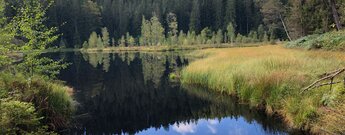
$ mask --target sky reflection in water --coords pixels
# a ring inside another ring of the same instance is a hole
[[[226,118],[219,120],[212,119],[212,120],[201,119],[196,122],[176,123],[172,125],[169,126],[169,129],[160,128],[158,129],[152,128],[139,132],[138,135],[168,135],[166,134],[173,135],[208,135],[212,134],[219,135],[253,135],[272,134],[265,131],[261,126],[261,125],[255,122],[249,123],[244,119],[242,117],[237,119],[233,118]],[[281,133],[275,133],[277,134],[281,134],[283,135],[288,133],[279,132]]]

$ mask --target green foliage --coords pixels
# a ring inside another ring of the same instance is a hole
[[[35,74],[33,73],[38,73],[40,75],[47,75],[52,78],[54,78],[59,74],[61,69],[65,69],[70,64],[64,63],[64,60],[53,60],[49,58],[43,57],[44,58],[35,59],[40,55],[37,53],[29,53],[31,54],[27,54],[27,55],[24,59],[24,61],[17,66],[20,70],[25,72],[28,73],[29,76],[33,76]],[[29,68],[28,66],[29,64]]]
[[[262,41],[266,43],[269,41],[269,38],[266,31],[265,31],[263,36],[263,40]]]
[[[0,0],[0,27],[2,27],[4,25],[6,18],[4,13],[6,4],[4,0]]]
[[[185,42],[186,39],[187,41],[186,37],[187,38],[185,33],[182,32],[184,31],[180,31],[178,38],[178,44],[181,45],[186,45]]]
[[[88,43],[88,48],[93,48],[97,47],[97,43],[98,39],[97,34],[96,32],[92,32],[89,38]]]
[[[142,21],[142,25],[140,43],[142,45],[162,45],[164,42],[165,38],[164,33],[164,29],[161,23],[160,23],[158,18],[156,14],[154,14],[150,20],[151,21],[145,20],[144,16],[143,18]]]
[[[39,118],[41,124],[35,122],[35,126],[27,122],[28,126],[33,126],[37,128],[41,128],[42,124],[52,126],[49,128],[54,130],[60,128],[65,128],[69,123],[69,119],[73,111],[72,100],[68,92],[68,88],[64,87],[60,84],[54,83],[45,77],[41,77],[35,76],[30,81],[26,81],[25,76],[19,74],[14,76],[10,74],[6,73],[1,73],[0,80],[0,85],[2,89],[0,89],[1,97],[1,101],[5,103],[15,101],[17,101],[13,103],[25,102],[29,103],[35,108],[28,107],[26,108],[32,115],[37,117],[31,117],[28,119]],[[23,126],[25,127],[26,124],[22,125],[11,125],[15,128],[20,128]],[[11,119],[15,118],[15,116],[7,116]],[[29,128],[25,130],[35,129],[33,128]],[[11,111],[10,109],[6,111]],[[5,123],[0,123],[1,124]]]
[[[207,39],[208,41],[211,36],[212,38],[212,33],[208,27],[207,27],[203,29],[200,34],[200,39],[199,43],[202,44],[206,44],[207,43]]]
[[[177,37],[178,39],[178,24],[176,14],[172,13],[169,13],[167,16],[167,22],[169,27],[168,32],[168,37],[167,37],[170,43],[168,44],[175,45],[176,45],[178,40]]]
[[[259,26],[257,32],[258,36],[258,40],[261,42],[263,42],[265,39],[266,38],[265,35],[266,34],[264,28],[262,24],[260,25]]]
[[[227,35],[228,39],[227,37],[228,41],[229,39],[228,43],[233,43],[236,38],[235,33],[235,29],[232,23],[229,23],[227,27]]]
[[[136,39],[127,32],[126,37],[127,42],[128,46],[135,46],[136,45],[135,40]]]
[[[147,21],[143,15],[142,20],[141,31],[140,44],[141,45],[152,45],[150,44],[151,42],[151,26],[150,21]]]
[[[37,131],[39,127],[41,118],[40,118],[36,112],[36,110],[33,104],[19,101],[11,101],[1,100],[0,115],[0,134],[25,134],[29,133],[33,131]]]
[[[110,45],[110,40],[109,33],[106,27],[102,28],[102,39],[104,46],[105,47],[109,47]]]
[[[26,38],[27,42],[22,46],[20,46],[20,49],[24,51],[27,50],[41,50],[45,49],[51,44],[58,38],[58,35],[56,35],[57,28],[55,27],[49,28],[44,25],[44,22],[46,19],[45,15],[47,10],[39,1],[35,0],[26,0],[28,1],[23,1],[23,2],[16,10],[17,14],[11,21],[9,25],[10,28],[13,33],[11,33],[15,36]]]
[[[85,49],[87,49],[89,46],[87,41],[84,41],[83,45],[81,46]]]
[[[345,50],[345,31],[337,31],[335,32],[330,32],[318,35],[312,35],[304,37],[301,38],[294,41],[292,41],[286,44],[285,46],[289,48],[295,48],[316,49],[335,50],[341,51]]]
[[[125,47],[126,45],[126,40],[125,36],[122,36],[120,40],[119,41],[119,46],[121,47]]]
[[[258,42],[258,36],[256,31],[250,31],[250,34],[249,32],[248,38],[251,38],[249,39],[251,43]]]
[[[223,41],[223,34],[221,29],[220,28],[217,32],[216,37],[216,44],[220,45]]]
[[[150,19],[151,23],[151,28],[150,26],[151,30],[152,38],[151,40],[153,45],[159,45],[163,44],[165,38],[164,33],[164,28],[163,28],[161,23],[159,21],[158,17],[155,15]]]
[[[42,5],[40,1],[34,0],[28,0],[21,3],[15,10],[17,15],[13,17],[10,22],[6,27],[11,33],[9,37],[13,39],[20,40],[15,38],[19,38],[24,39],[22,44],[16,46],[12,45],[11,51],[22,51],[26,52],[23,62],[18,65],[18,70],[26,72],[28,76],[32,76],[35,74],[54,76],[56,72],[60,72],[58,70],[66,67],[62,61],[54,61],[48,58],[44,58],[40,57],[44,49],[46,49],[59,37],[56,34],[57,28],[53,27],[49,28],[44,25],[44,21],[46,20],[45,14],[46,15],[47,8]],[[48,6],[52,3],[48,3]]]
[[[190,31],[194,31],[199,32],[201,23],[200,20],[200,5],[199,0],[193,0],[192,5],[192,10],[190,14],[189,29]]]
[[[99,35],[97,38],[97,48],[99,49],[103,49],[104,48],[104,44],[101,37]]]
[[[60,39],[59,48],[63,49],[66,48],[66,40],[65,42],[64,38],[62,38]]]
[[[235,40],[236,40],[237,43],[242,43],[242,41],[244,37],[240,34],[238,33]]]

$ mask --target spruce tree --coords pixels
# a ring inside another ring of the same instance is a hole
[[[92,32],[89,38],[88,43],[88,48],[93,48],[97,47],[97,44],[98,40],[97,33],[96,32]]]
[[[216,44],[220,45],[223,41],[223,34],[221,29],[220,28],[217,32],[216,37]]]
[[[119,46],[121,47],[125,47],[126,45],[126,40],[125,36],[122,36],[120,40],[119,41]]]
[[[199,32],[201,23],[200,20],[201,19],[200,16],[200,5],[199,0],[193,0],[192,11],[191,10],[190,20],[189,29],[190,31]]]
[[[208,27],[207,27],[203,29],[200,34],[200,42],[198,43],[205,44],[206,44],[208,39],[209,39],[210,32],[211,32]]]
[[[151,40],[153,45],[159,45],[163,43],[165,38],[164,33],[164,29],[161,23],[160,23],[158,18],[156,14],[154,14],[150,20],[151,22],[151,38],[152,38]]]
[[[135,38],[134,40],[133,36],[130,35],[128,31],[126,34],[126,41],[128,46],[134,46],[135,44]]]
[[[102,49],[104,48],[104,44],[102,40],[101,36],[98,36],[97,39],[97,48]]]
[[[228,38],[226,39],[230,40],[227,42],[230,42],[232,45],[236,37],[235,34],[235,29],[232,23],[230,22],[227,27],[227,36]]]
[[[181,30],[178,37],[178,44],[180,45],[184,45],[185,39],[186,41],[186,36],[183,32],[182,30]]]
[[[152,45],[151,38],[152,37],[151,34],[151,26],[150,22],[146,20],[144,16],[143,15],[142,20],[141,32],[140,41],[140,45]]]
[[[108,30],[106,27],[102,28],[101,32],[102,30],[102,39],[104,47],[109,47],[110,45],[110,39]]]
[[[225,24],[226,22],[225,26],[226,25],[230,23],[232,23],[234,27],[235,26],[236,26],[235,22],[236,24],[236,0],[226,0],[226,4],[225,19]]]
[[[178,28],[178,24],[176,14],[172,13],[169,13],[167,16],[167,21],[169,29],[168,30],[168,38],[170,42],[170,44],[174,45],[177,44],[177,40]]]

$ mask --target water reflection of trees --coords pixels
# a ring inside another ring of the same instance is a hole
[[[237,103],[235,99],[217,93],[213,93],[206,90],[195,88],[183,88],[175,83],[169,81],[168,75],[175,70],[177,70],[190,61],[179,54],[173,53],[166,53],[162,54],[156,53],[123,53],[121,54],[97,53],[73,55],[68,53],[65,57],[74,64],[61,74],[61,79],[65,80],[77,90],[76,98],[80,105],[77,113],[80,114],[88,113],[87,117],[80,117],[78,120],[81,125],[80,131],[77,130],[72,132],[83,132],[82,129],[86,129],[88,133],[94,134],[123,133],[136,133],[142,130],[152,127],[158,128],[163,127],[167,128],[172,124],[179,122],[197,121],[202,118],[208,118],[212,119],[216,118],[231,117],[236,118],[243,117],[249,122],[256,121],[261,124],[266,131],[271,132],[281,131],[282,127],[279,121],[266,117],[260,112],[251,110],[247,105],[241,105]]]

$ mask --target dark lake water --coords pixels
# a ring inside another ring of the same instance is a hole
[[[107,134],[128,134],[151,135],[187,135],[194,134],[198,135],[209,134],[232,135],[288,134],[289,133],[280,120],[272,117],[266,116],[263,112],[252,109],[247,105],[238,103],[234,98],[204,89],[186,86],[182,86],[177,82],[169,79],[169,74],[175,71],[178,71],[192,61],[182,53],[171,52],[169,53],[93,53],[89,54],[75,53],[66,53],[52,54],[57,58],[63,58],[72,64],[68,68],[62,71],[59,78],[75,89],[74,97],[78,104],[76,110],[76,115],[74,119],[75,127],[69,130],[64,131],[63,134]]]

